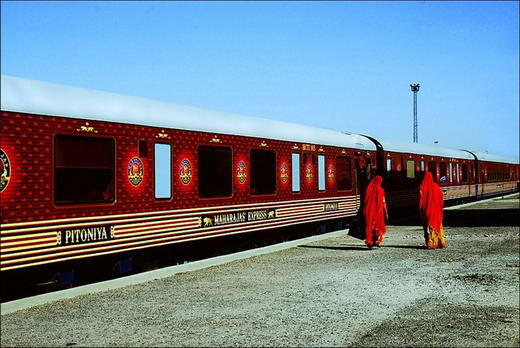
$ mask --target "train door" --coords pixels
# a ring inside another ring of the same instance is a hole
[[[475,198],[478,194],[478,184],[476,174],[477,171],[476,166],[476,162],[471,162],[470,165],[470,187],[472,187],[473,189],[470,188],[470,193],[473,193],[473,195]]]
[[[355,182],[356,194],[363,195],[364,190],[367,184],[365,171],[366,165],[366,160],[364,156],[361,152],[356,152],[355,155],[354,166]]]

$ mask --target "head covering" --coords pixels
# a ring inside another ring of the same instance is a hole
[[[384,201],[384,191],[381,185],[384,179],[378,175],[372,179],[367,187],[365,195],[363,212],[365,220],[365,227],[367,232],[376,229],[383,233],[386,232],[386,228],[384,218],[385,218]]]
[[[419,201],[420,214],[424,224],[432,227],[435,231],[439,231],[442,224],[443,214],[443,206],[444,198],[443,193],[438,184],[434,183],[432,173],[426,172],[419,188],[420,192],[420,203]]]

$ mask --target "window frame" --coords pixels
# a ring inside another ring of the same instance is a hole
[[[447,184],[449,181],[447,175],[448,169],[445,161],[439,161],[439,184],[442,185]],[[441,179],[443,176],[445,177],[446,181],[443,183],[442,184]],[[444,175],[443,175],[443,166],[444,168]]]
[[[415,171],[415,160],[411,159],[408,159],[406,162],[406,178],[409,179],[414,179],[416,178]],[[411,169],[412,176],[409,175],[410,170],[409,169],[410,163],[412,164],[411,167],[412,171]]]
[[[170,142],[162,141],[153,141],[153,152],[154,150],[153,159],[153,178],[154,176],[153,185],[153,193],[154,201],[167,201],[173,199],[173,172],[174,174],[173,167],[173,147]],[[157,145],[168,145],[170,153],[169,177],[170,182],[169,183],[169,193],[170,193],[169,197],[157,197],[157,168],[156,164],[157,156]]]
[[[324,154],[321,154],[317,155],[317,177],[318,183],[317,187],[319,192],[325,192],[326,190],[326,158]],[[322,172],[320,170],[320,158],[323,159],[323,163]],[[323,188],[320,188],[320,180],[324,181],[323,182]]]
[[[352,156],[349,156],[345,154],[341,154],[336,156],[336,170],[335,168],[336,174],[335,172],[336,180],[336,190],[340,192],[351,192],[353,191],[355,186],[353,180],[353,169],[352,171],[353,165],[353,160]],[[349,159],[350,165],[350,174],[349,172],[350,181],[349,179],[350,184],[350,188],[342,189],[339,186],[339,181],[338,183],[339,178],[338,161],[339,158],[345,158]]]
[[[393,161],[391,157],[387,157],[386,160],[386,172],[391,172],[393,168]]]
[[[301,163],[302,157],[300,153],[296,153],[294,152],[292,153],[291,154],[291,187],[292,193],[301,193]],[[298,190],[295,190],[295,186],[294,183],[295,175],[298,179]],[[297,162],[298,168],[296,172],[294,169],[294,161],[296,155],[297,157]]]
[[[201,200],[210,200],[221,199],[225,198],[226,199],[234,197],[235,188],[234,181],[234,150],[232,146],[219,145],[215,145],[199,144],[196,149],[197,167],[196,171],[197,175],[197,198]],[[201,196],[200,191],[201,180],[200,169],[200,161],[199,152],[202,147],[209,148],[226,148],[230,149],[230,194],[222,196]]]
[[[462,173],[461,178],[461,182],[464,183],[468,182],[468,176],[469,178],[468,171],[468,165],[466,163],[462,163],[461,168]]]
[[[52,187],[52,203],[54,207],[59,209],[64,208],[72,208],[80,206],[82,207],[87,205],[92,206],[104,205],[104,206],[116,204],[117,200],[117,180],[116,176],[117,166],[117,142],[115,137],[107,136],[103,136],[80,134],[60,133],[55,135],[54,133],[52,147],[52,168],[53,172]],[[112,187],[111,194],[112,198],[110,200],[98,201],[69,202],[71,203],[57,201],[56,192],[57,188],[56,186],[57,178],[56,171],[57,167],[56,162],[57,162],[56,157],[57,154],[56,139],[61,136],[85,138],[100,139],[107,139],[112,141],[112,153],[113,159],[111,168],[112,172]]]
[[[249,184],[249,194],[252,196],[270,196],[277,195],[278,193],[279,170],[278,169],[278,154],[276,150],[271,149],[267,149],[251,148],[249,152],[249,167],[250,179]],[[251,155],[253,151],[259,151],[270,152],[274,153],[274,192],[264,193],[252,193],[253,177],[253,163]]]

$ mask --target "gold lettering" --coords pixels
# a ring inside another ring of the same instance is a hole
[[[65,230],[62,232],[64,236],[64,244],[73,244],[83,242],[87,242],[99,240],[106,240],[110,238],[107,232],[106,226],[99,227],[90,227],[82,228],[71,230]]]
[[[101,235],[103,239],[108,239],[108,235],[107,234],[106,229],[104,226],[102,229],[102,235]]]

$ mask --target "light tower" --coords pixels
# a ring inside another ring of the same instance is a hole
[[[417,110],[417,92],[419,91],[420,85],[420,84],[416,83],[418,84],[410,84],[411,90],[413,93],[413,141],[414,143],[418,143],[418,131]]]

